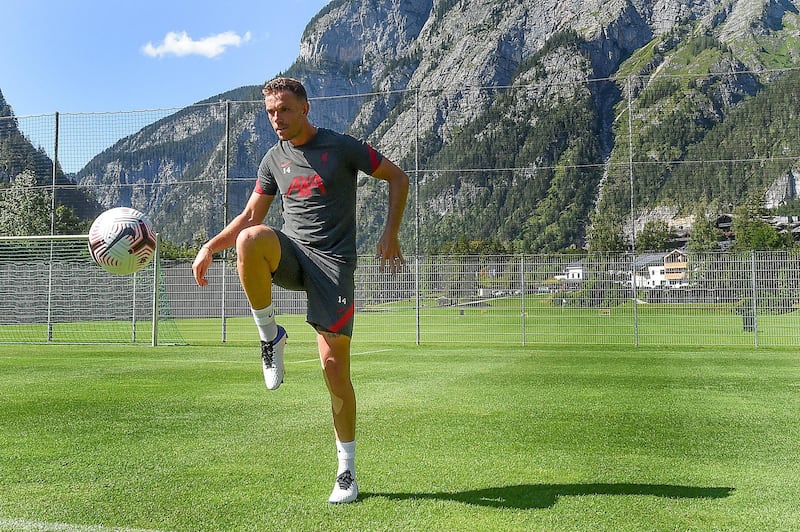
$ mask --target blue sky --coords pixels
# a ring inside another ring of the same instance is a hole
[[[330,0],[291,0],[284,2],[265,0],[138,0],[130,3],[111,0],[1,0],[0,5],[0,89],[17,116],[64,113],[122,111],[183,107],[242,85],[259,84],[290,66],[299,53],[300,38],[307,23]]]

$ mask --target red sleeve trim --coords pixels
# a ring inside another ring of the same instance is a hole
[[[381,161],[378,153],[371,145],[367,144],[367,145],[369,151],[371,167],[373,172],[377,169]]]

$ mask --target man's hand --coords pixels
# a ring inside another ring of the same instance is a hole
[[[209,284],[207,279],[206,274],[213,260],[213,254],[208,246],[204,245],[198,252],[192,266],[192,268],[195,280],[198,286],[204,287]]]
[[[393,275],[399,272],[405,264],[405,260],[402,254],[397,236],[384,232],[377,245],[377,253],[376,257],[381,261],[381,266],[384,270],[388,267]]]

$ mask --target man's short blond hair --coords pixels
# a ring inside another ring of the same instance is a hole
[[[306,89],[301,82],[295,79],[286,77],[278,77],[266,83],[262,90],[264,96],[284,91],[293,93],[299,98],[304,101],[308,100]]]

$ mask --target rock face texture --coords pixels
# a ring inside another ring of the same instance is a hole
[[[632,125],[644,133],[678,111],[699,113],[699,132],[668,153],[665,148],[637,145],[637,156],[658,161],[682,159],[735,109],[777,79],[772,68],[800,63],[800,21],[796,0],[333,0],[307,25],[296,61],[287,74],[303,79],[313,99],[312,116],[317,123],[364,137],[408,170],[419,170],[421,220],[437,226],[424,236],[426,248],[455,240],[468,228],[482,238],[495,238],[520,251],[551,250],[583,245],[592,209],[620,209],[631,201],[624,198],[627,176],[610,171],[608,166],[628,159],[627,126],[621,127],[629,95],[634,103]],[[252,179],[261,154],[275,140],[261,109],[259,87],[242,87],[183,110],[123,140],[94,159],[78,175],[81,184],[98,187],[103,205],[133,204],[146,211],[171,241],[187,241],[199,230],[212,234],[224,224],[219,214],[224,193],[223,177]],[[363,180],[359,221],[364,246],[371,245],[380,226],[380,192],[370,180]],[[675,204],[665,196],[670,175],[645,177],[636,203],[648,208]],[[772,203],[784,200],[798,171],[784,169],[764,183]],[[228,188],[231,214],[239,211],[253,182],[235,182]],[[448,174],[451,168],[512,168],[510,172]],[[695,76],[698,81],[670,85],[670,76]],[[252,100],[252,104],[232,102],[226,110],[219,100]],[[231,137],[226,147],[223,133],[227,122]],[[374,94],[358,98],[329,98],[354,94]],[[675,94],[690,98],[678,103]]]

